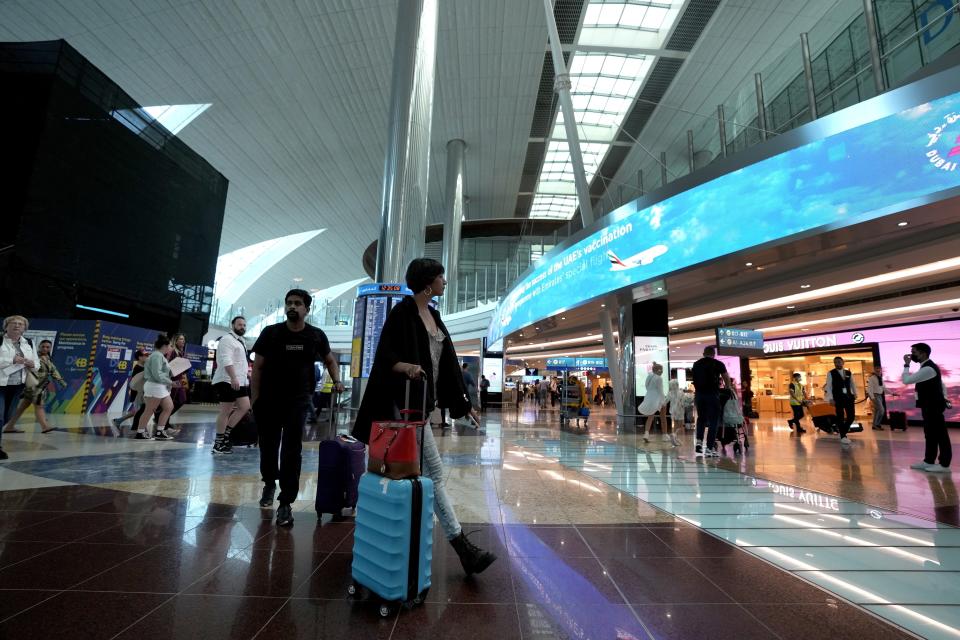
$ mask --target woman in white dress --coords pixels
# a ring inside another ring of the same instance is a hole
[[[639,413],[647,418],[643,438],[643,442],[649,442],[649,436],[655,416],[659,413],[663,434],[663,439],[666,443],[671,441],[666,418],[666,400],[663,389],[662,378],[663,366],[654,362],[651,373],[647,377],[645,383],[645,394],[644,399],[639,408]]]

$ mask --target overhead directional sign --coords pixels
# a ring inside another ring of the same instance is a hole
[[[607,362],[606,358],[572,357],[555,357],[546,359],[546,368],[551,370],[570,369],[576,370],[597,369],[607,369]]]
[[[763,334],[759,331],[735,328],[716,328],[716,342],[719,355],[736,356],[752,356],[763,355],[764,349]]]

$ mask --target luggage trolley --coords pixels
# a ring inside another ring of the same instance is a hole
[[[564,369],[561,382],[561,398],[560,421],[561,429],[568,425],[571,419],[576,420],[576,428],[581,428],[579,424],[580,419],[583,418],[584,422],[582,429],[588,431],[587,417],[580,415],[580,406],[581,400],[579,386],[575,385],[570,385],[568,381],[568,371]]]

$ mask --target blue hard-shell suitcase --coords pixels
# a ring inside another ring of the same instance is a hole
[[[382,599],[380,614],[385,617],[390,614],[390,603],[408,606],[422,602],[431,584],[432,558],[434,485],[429,477],[395,480],[366,472],[360,480],[357,513],[355,524],[352,569],[353,584],[348,593],[355,594],[358,586],[368,589]]]

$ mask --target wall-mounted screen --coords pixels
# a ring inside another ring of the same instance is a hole
[[[490,358],[484,357],[482,367],[483,374],[490,383],[488,391],[492,393],[501,393],[503,389],[503,358]]]
[[[635,365],[635,392],[637,396],[646,396],[646,379],[651,372],[654,363],[660,364],[664,367],[661,376],[664,396],[668,390],[669,370],[669,351],[668,338],[659,336],[634,336]]]
[[[960,130],[960,94],[953,94],[846,130],[752,164],[641,209],[638,200],[622,206],[604,218],[606,224],[573,243],[546,254],[499,302],[488,331],[488,344],[497,346],[505,335],[590,300],[731,253],[819,229],[844,227],[894,213],[917,203],[921,197],[928,202],[955,195],[960,184],[960,159],[954,149]],[[862,104],[850,108],[848,119],[867,119],[882,106]]]

